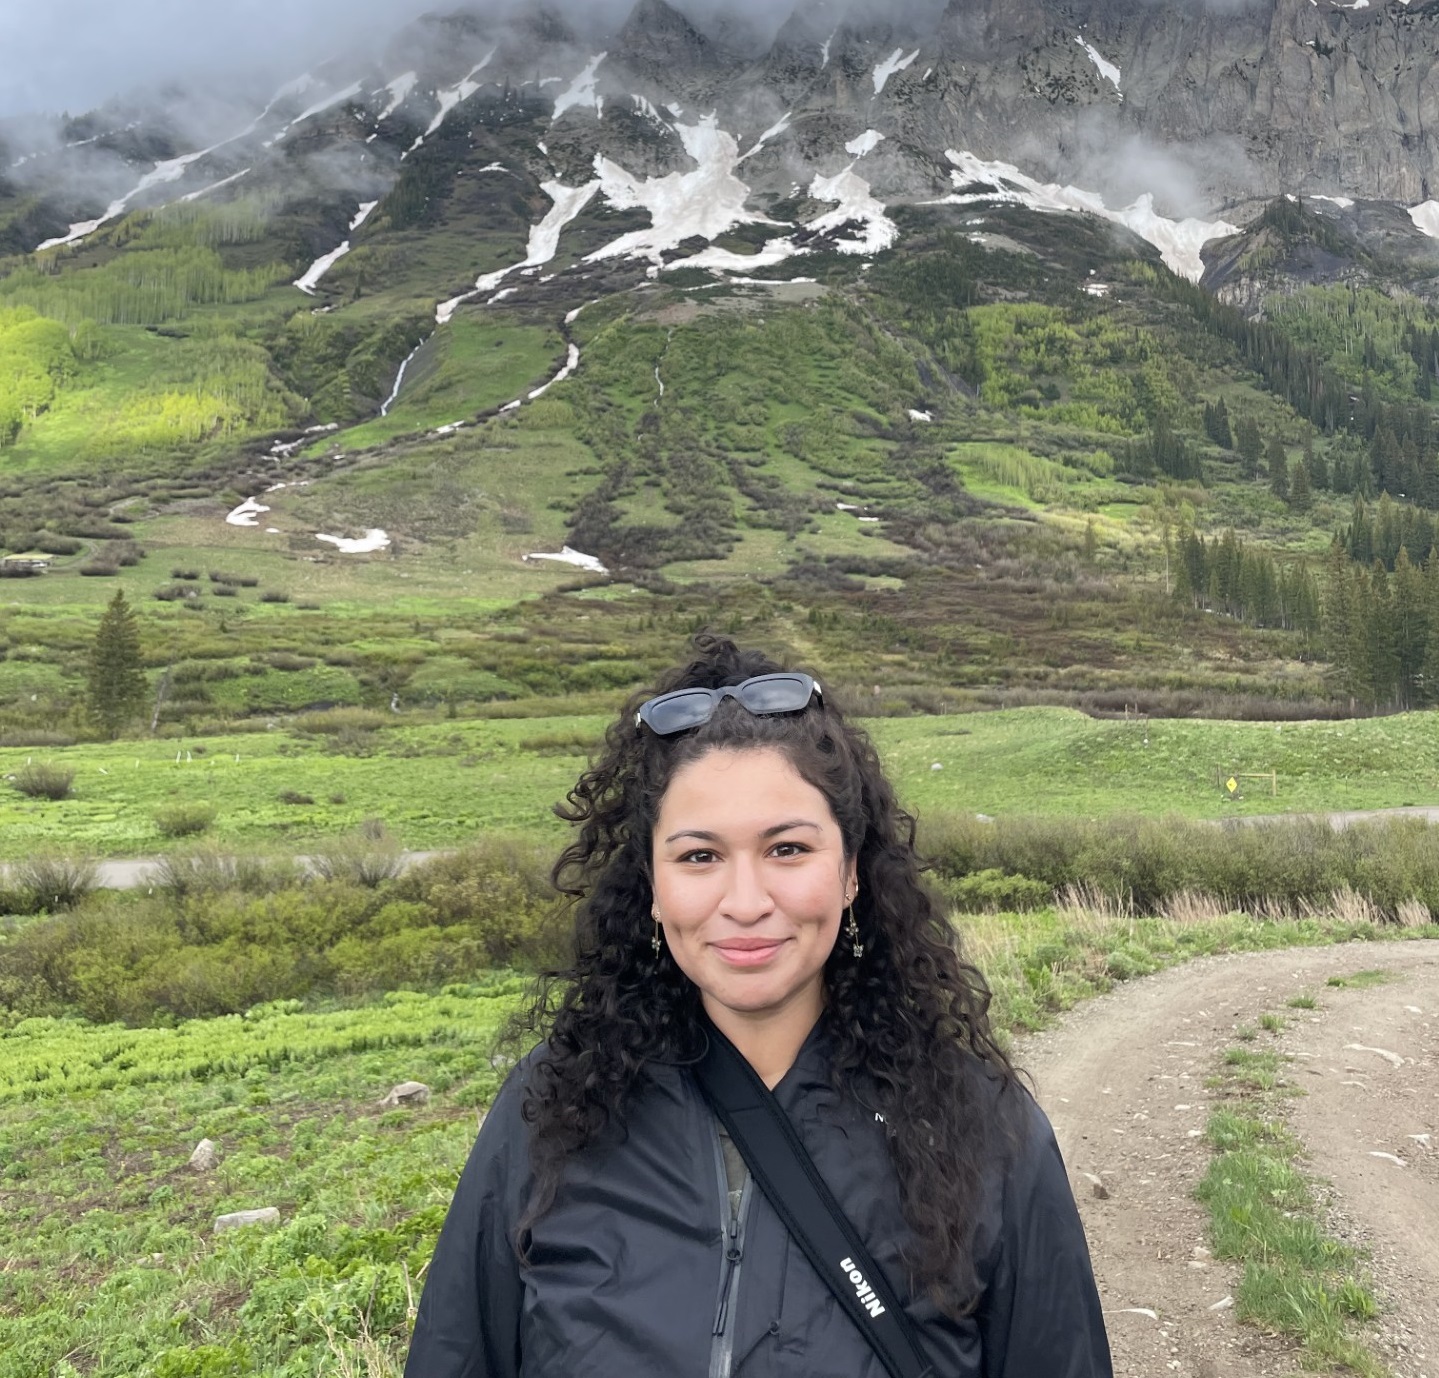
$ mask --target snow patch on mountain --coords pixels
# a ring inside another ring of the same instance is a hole
[[[1439,201],[1429,200],[1409,209],[1408,213],[1415,226],[1427,236],[1439,238]]]
[[[360,228],[379,205],[379,200],[361,204],[356,214],[351,221],[349,227],[352,233]]]
[[[316,533],[315,539],[335,546],[340,553],[349,554],[364,554],[373,553],[389,548],[392,543],[391,537],[382,529],[368,529],[363,537],[355,539]]]
[[[539,399],[553,386],[568,379],[579,366],[581,359],[580,351],[577,345],[570,343],[568,351],[567,362],[556,374],[553,378],[528,394],[528,400],[533,401]]]
[[[376,122],[381,123],[391,115],[406,101],[418,83],[418,72],[409,71],[379,89],[389,91],[391,99],[379,115]]]
[[[1211,239],[1239,233],[1239,227],[1224,221],[1203,221],[1193,218],[1177,221],[1161,216],[1154,210],[1153,197],[1147,192],[1127,207],[1111,211],[1100,195],[1070,186],[1040,183],[1009,163],[984,161],[970,153],[947,150],[946,155],[956,169],[951,175],[957,191],[939,204],[974,205],[1001,202],[1023,205],[1042,212],[1072,211],[1090,214],[1123,225],[1159,249],[1170,270],[1195,282],[1203,275],[1202,246]]]
[[[268,148],[283,140],[294,127],[331,108],[336,105],[357,98],[362,92],[362,83],[357,81],[343,89],[326,96],[314,103],[265,142],[264,146]]]
[[[603,185],[598,179],[575,189],[557,182],[542,183],[542,188],[554,203],[550,213],[531,230],[526,258],[521,262],[504,269],[481,276],[472,290],[441,304],[437,309],[437,322],[443,325],[451,319],[460,305],[480,295],[495,291],[503,280],[513,272],[544,266],[554,258],[563,229],[582,212]]]
[[[526,555],[525,560],[534,560],[551,561],[571,565],[590,572],[603,575],[610,573],[597,557],[584,554],[574,550],[566,545],[562,547],[561,552],[551,554],[537,553]]]
[[[336,249],[316,260],[301,278],[295,280],[293,284],[296,288],[309,295],[314,295],[320,281],[332,266],[351,251],[351,242],[345,239]]]
[[[857,158],[861,158],[873,151],[886,136],[872,129],[845,144],[845,150]]]
[[[1121,77],[1121,69],[1113,63],[1107,60],[1083,37],[1079,36],[1076,41],[1086,52],[1102,76],[1111,82],[1122,100],[1124,95],[1120,89]]]
[[[792,112],[787,112],[782,118],[759,136],[753,146],[744,153],[737,161],[742,162],[761,151],[770,140],[778,137],[789,129],[792,121]]]
[[[474,81],[475,77],[488,66],[497,51],[493,47],[486,56],[473,66],[455,87],[437,92],[438,110],[424,133],[420,135],[402,157],[406,157],[422,146],[425,141],[440,128],[452,110],[475,94],[481,87],[482,83]]]
[[[193,202],[238,181],[250,173],[252,169],[246,168],[239,172],[181,197],[181,202]]]
[[[587,262],[630,256],[650,259],[658,272],[664,252],[675,249],[683,240],[698,236],[710,241],[741,224],[776,223],[745,208],[751,189],[733,173],[741,157],[735,137],[719,128],[717,116],[711,113],[696,124],[675,126],[687,153],[698,166],[694,170],[641,179],[602,155],[597,155],[595,165],[605,199],[615,210],[644,209],[651,215],[651,227],[627,234],[589,255]]]
[[[592,58],[589,63],[565,92],[560,95],[556,101],[552,121],[557,120],[569,109],[580,106],[593,107],[597,116],[602,115],[603,99],[597,95],[597,73],[608,54],[600,53]]]
[[[218,144],[206,149],[161,162],[142,178],[133,190],[109,205],[104,213],[97,219],[72,224],[66,234],[43,242],[37,246],[36,252],[77,242],[125,212],[132,201],[153,187],[180,179],[190,165],[224,145]]]
[[[258,516],[272,511],[270,507],[261,504],[254,498],[250,498],[228,514],[226,518],[227,524],[239,527],[257,528],[259,524]]]
[[[808,193],[813,200],[837,203],[837,209],[811,221],[807,228],[816,233],[832,232],[852,222],[859,222],[862,228],[859,238],[835,240],[833,246],[838,252],[849,254],[875,254],[893,246],[899,235],[898,225],[886,215],[887,209],[872,193],[870,184],[856,174],[852,164],[833,177],[815,176]]]
[[[896,48],[891,56],[882,63],[876,66],[873,73],[875,96],[881,95],[890,78],[913,64],[921,54],[919,48],[905,57],[902,48]]]

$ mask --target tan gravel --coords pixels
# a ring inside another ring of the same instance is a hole
[[[1296,1059],[1290,1073],[1308,1094],[1292,1102],[1291,1125],[1307,1148],[1309,1175],[1332,1182],[1327,1194],[1330,1230],[1367,1251],[1384,1313],[1368,1342],[1399,1378],[1439,1378],[1439,941],[1338,946],[1203,959],[1118,989],[1075,1010],[1053,1029],[1025,1040],[1017,1052],[1057,1130],[1090,1238],[1119,1378],[1241,1378],[1298,1372],[1298,1355],[1290,1342],[1237,1323],[1232,1304],[1238,1271],[1208,1256],[1207,1214],[1192,1196],[1212,1157],[1203,1132],[1214,1100],[1206,1085],[1241,1025],[1255,1025],[1266,1010],[1283,1014],[1290,1023],[1280,1037],[1259,1036]],[[1383,969],[1392,979],[1368,989],[1326,987],[1327,978]],[[1314,1011],[1286,1009],[1289,998],[1307,991],[1320,1001]]]

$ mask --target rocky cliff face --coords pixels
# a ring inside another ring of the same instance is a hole
[[[340,62],[290,83],[237,133],[212,143],[184,139],[185,122],[155,111],[156,138],[144,137],[145,120],[93,117],[50,132],[48,145],[34,149],[35,128],[0,130],[0,245],[25,249],[24,236],[64,239],[78,225],[246,177],[251,185],[320,178],[325,187],[382,195],[459,107],[476,101],[496,127],[529,129],[526,162],[538,188],[550,176],[570,188],[594,176],[602,158],[637,178],[677,177],[676,193],[708,192],[738,174],[756,210],[791,200],[816,179],[849,211],[981,192],[1130,207],[1132,227],[1151,214],[1244,222],[1275,195],[1338,197],[1415,208],[1439,190],[1439,0],[1391,0],[1355,8],[1328,0],[920,0],[902,9],[844,0],[801,0],[772,37],[735,15],[698,25],[664,0],[641,0],[625,23],[607,35],[581,34],[564,15],[539,7],[503,24],[479,11],[426,19],[397,35],[381,64]],[[1382,217],[1389,235],[1419,235],[1424,215]],[[736,151],[686,135],[709,115]]]

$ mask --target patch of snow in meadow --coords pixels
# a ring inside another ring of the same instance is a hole
[[[884,62],[876,66],[873,73],[875,96],[881,95],[890,78],[913,64],[921,53],[917,50],[904,57],[902,48],[896,48],[891,56]]]
[[[544,395],[551,387],[568,379],[579,366],[581,358],[580,350],[576,344],[570,343],[568,351],[567,363],[547,382],[528,394],[528,400],[533,401]]]
[[[1075,41],[1083,47],[1102,76],[1113,84],[1122,101],[1123,97],[1121,89],[1121,71],[1119,67],[1106,59],[1083,37],[1079,36]]]
[[[1202,221],[1191,217],[1179,222],[1160,215],[1154,210],[1152,194],[1144,193],[1130,206],[1111,211],[1098,194],[1066,185],[1040,183],[1009,163],[983,161],[971,153],[948,150],[946,155],[956,169],[950,176],[958,189],[979,187],[983,190],[957,191],[939,204],[971,205],[998,201],[1019,204],[1043,212],[1075,211],[1090,214],[1125,226],[1160,250],[1163,259],[1173,272],[1197,282],[1205,270],[1200,251],[1208,240],[1238,233],[1240,228],[1225,221]]]
[[[392,543],[390,536],[381,529],[369,529],[363,537],[357,539],[345,538],[316,533],[315,539],[335,546],[340,553],[349,554],[363,554],[372,553],[389,548]]]
[[[494,56],[496,49],[492,49],[487,55],[472,67],[455,87],[437,92],[438,110],[424,133],[420,135],[402,157],[406,157],[422,146],[426,139],[440,128],[452,110],[475,94],[483,84],[472,80],[487,67]]]
[[[845,145],[846,151],[858,158],[862,158],[874,150],[886,136],[879,132],[871,129],[865,132]]]
[[[392,98],[377,118],[377,123],[381,123],[397,110],[408,98],[418,84],[418,72],[410,71],[388,83],[382,90],[387,90]]]
[[[933,423],[933,416],[931,412],[922,410],[910,409],[908,413],[910,420],[919,423]]]
[[[1332,196],[1320,194],[1315,194],[1308,199],[1331,202],[1343,209],[1352,208],[1355,203],[1353,199],[1345,196]]]
[[[226,518],[227,524],[238,527],[258,528],[259,524],[258,517],[262,514],[270,512],[271,508],[261,504],[254,498],[250,498],[228,514]]]
[[[1439,201],[1429,200],[1410,209],[1408,213],[1415,226],[1427,236],[1439,238]]]
[[[543,266],[554,258],[563,229],[581,213],[601,188],[601,182],[596,180],[577,188],[569,188],[558,182],[543,183],[542,188],[554,203],[546,217],[531,229],[526,258],[521,263],[481,276],[472,290],[441,304],[437,309],[437,323],[446,324],[461,304],[485,293],[495,291],[504,279],[515,271]]]
[[[608,53],[601,53],[591,59],[586,67],[575,79],[568,89],[557,98],[551,122],[559,119],[567,110],[580,106],[593,107],[597,116],[602,115],[602,98],[597,95],[597,72]]]
[[[563,563],[598,574],[609,574],[608,570],[596,557],[580,553],[565,545],[559,553],[535,553],[524,556],[525,560],[541,560]]]

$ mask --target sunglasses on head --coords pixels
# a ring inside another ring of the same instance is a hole
[[[638,709],[635,726],[643,724],[660,736],[672,735],[701,725],[709,721],[724,698],[734,698],[751,713],[757,715],[803,712],[816,695],[822,700],[822,691],[813,678],[805,674],[785,672],[756,676],[736,685],[714,689],[698,687],[678,690],[649,700]]]

